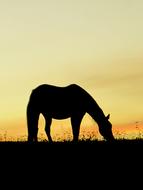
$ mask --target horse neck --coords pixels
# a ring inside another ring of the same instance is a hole
[[[89,109],[89,111],[88,112],[91,117],[96,121],[99,126],[101,122],[102,123],[105,119],[105,115],[101,108],[99,106],[96,102],[97,101],[93,100],[90,102]]]

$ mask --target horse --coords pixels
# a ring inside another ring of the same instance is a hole
[[[112,133],[112,125],[109,120],[110,115],[105,116],[104,112],[102,110],[97,103],[89,93],[77,84],[71,84],[67,86],[63,87],[55,86],[46,84],[42,84],[34,89],[31,93],[27,107],[27,118],[28,138],[28,142],[38,141],[37,140],[39,115],[42,114],[45,119],[45,130],[48,140],[52,143],[52,138],[50,134],[50,127],[52,122],[52,118],[61,120],[62,119],[71,118],[71,124],[72,128],[73,140],[77,142],[78,140],[80,129],[80,125],[85,113],[88,113],[98,125],[100,134],[105,138],[103,139],[110,141],[115,139]]]

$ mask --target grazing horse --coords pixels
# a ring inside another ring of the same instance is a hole
[[[38,122],[40,113],[44,116],[46,123],[45,127],[45,131],[50,142],[52,139],[50,133],[50,127],[52,122],[52,118],[57,119],[65,119],[70,117],[71,118],[71,122],[73,135],[73,141],[78,141],[78,139],[80,128],[80,124],[85,113],[88,113],[97,123],[99,127],[99,131],[102,136],[107,140],[113,140],[114,138],[112,132],[112,125],[109,121],[109,115],[105,116],[102,110],[88,92],[87,92],[82,88],[76,84],[72,84],[66,87],[60,87],[44,84],[43,84],[34,89],[31,94],[28,104],[27,109],[27,115],[28,137],[28,142],[37,141],[38,126]]]

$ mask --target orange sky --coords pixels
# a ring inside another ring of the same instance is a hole
[[[7,130],[7,136],[18,136],[27,134],[26,123],[26,108],[31,90],[40,84],[45,83],[62,86],[72,83],[77,83],[87,90],[95,99],[106,114],[111,113],[111,121],[114,127],[118,126],[126,128],[126,126],[134,126],[135,122],[139,121],[139,125],[142,126],[143,116],[143,110],[142,106],[143,102],[143,90],[142,86],[143,82],[143,27],[142,23],[143,17],[143,0],[122,0],[118,1],[110,0],[67,0],[26,0],[22,2],[17,0],[6,0],[0,2],[0,21],[1,25],[0,36],[0,85],[1,89],[0,102],[0,134],[4,134]],[[87,116],[85,120],[86,125],[91,125]],[[65,123],[61,125],[66,125],[66,121]]]

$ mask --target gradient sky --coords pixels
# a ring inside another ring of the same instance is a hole
[[[26,0],[22,1],[16,0],[0,0],[0,86],[1,90],[0,97],[0,134],[4,131],[10,132],[16,135],[21,133],[26,134],[26,116],[25,111],[31,90],[42,83],[47,83],[55,85],[64,86],[73,83],[77,83],[87,90],[95,99],[106,114],[111,113],[111,120],[114,126],[125,126],[134,125],[137,121],[142,125],[143,117],[143,90],[142,86],[143,82],[143,0],[137,0],[65,0]]]

